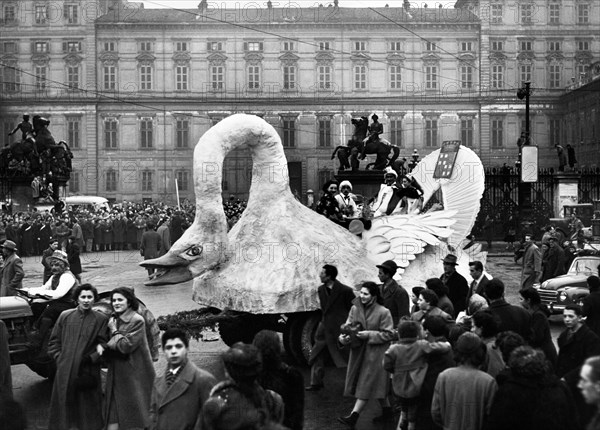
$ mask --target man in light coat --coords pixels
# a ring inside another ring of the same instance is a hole
[[[156,377],[152,392],[150,411],[151,422],[150,430],[182,430],[198,428],[201,417],[200,413],[203,405],[208,398],[212,389],[216,385],[217,381],[213,375],[206,371],[198,368],[195,364],[188,360],[189,341],[185,333],[178,329],[169,329],[162,335],[162,348],[165,353],[168,364],[165,374]]]
[[[165,255],[171,246],[170,234],[169,225],[169,220],[167,217],[160,225],[157,230],[157,232],[161,239],[161,246],[158,253],[158,257]]]
[[[4,260],[4,264],[1,272],[0,297],[5,296],[13,296],[16,294],[15,289],[19,289],[22,288],[22,280],[24,276],[23,263],[19,256],[16,253],[17,249],[15,241],[10,240],[6,240],[1,247]]]
[[[539,283],[542,272],[542,265],[541,252],[533,240],[531,235],[525,235],[525,252],[522,260],[521,289],[532,287],[535,283]]]

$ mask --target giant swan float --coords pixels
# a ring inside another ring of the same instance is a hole
[[[319,285],[319,274],[324,264],[333,264],[338,268],[340,281],[353,287],[364,281],[378,281],[376,264],[392,259],[402,268],[396,276],[405,288],[424,284],[425,279],[442,274],[441,260],[450,250],[459,257],[458,271],[466,275],[470,256],[460,251],[460,245],[474,224],[484,187],[484,171],[480,160],[474,152],[464,146],[459,149],[452,178],[436,181],[433,176],[439,150],[425,157],[411,174],[423,186],[425,202],[441,187],[444,209],[419,215],[393,215],[374,219],[370,230],[365,230],[360,238],[306,207],[294,198],[289,186],[287,162],[279,135],[273,127],[255,115],[235,114],[222,120],[203,135],[194,149],[194,183],[196,199],[196,214],[194,222],[164,256],[139,263],[145,267],[159,268],[158,275],[145,284],[154,285],[178,283],[193,279],[194,300],[201,305],[261,315],[292,316],[320,309],[315,288]],[[252,179],[247,206],[241,218],[228,234],[221,189],[223,160],[230,151],[243,147],[250,148],[253,164]]]

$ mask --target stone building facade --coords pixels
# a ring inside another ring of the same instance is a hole
[[[600,52],[600,6],[593,1],[567,0],[559,2],[536,0],[524,8],[508,1],[458,1],[454,9],[401,7],[347,8],[337,3],[316,8],[278,7],[222,9],[203,0],[196,10],[142,9],[137,4],[115,1],[87,3],[82,0],[52,3],[64,8],[58,18],[48,9],[48,24],[35,21],[46,3],[31,1],[3,2],[2,19],[9,24],[0,36],[3,92],[8,110],[2,117],[3,136],[24,111],[48,115],[54,135],[70,142],[75,154],[71,193],[98,194],[117,200],[151,199],[174,202],[176,179],[181,198],[193,198],[192,153],[199,136],[222,118],[238,111],[260,115],[280,132],[289,164],[279,168],[289,173],[292,190],[303,196],[308,188],[317,189],[335,172],[338,163],[331,160],[333,149],[352,136],[351,118],[377,113],[385,129],[384,137],[401,148],[401,156],[409,158],[415,148],[422,156],[439,147],[442,141],[458,139],[478,152],[486,165],[514,164],[517,151],[516,141],[524,122],[524,104],[515,95],[524,80],[533,82],[531,129],[534,142],[540,147],[540,165],[550,167],[555,161],[554,144],[569,140],[560,98],[568,86],[575,84]],[[252,167],[247,152],[231,153],[224,165],[223,193],[247,197]],[[589,144],[600,139],[595,131]],[[80,19],[72,23],[74,9]]]

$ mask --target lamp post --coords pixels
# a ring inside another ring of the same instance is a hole
[[[522,87],[518,89],[516,94],[519,100],[525,99],[525,128],[524,135],[519,138],[517,142],[519,150],[518,160],[516,164],[517,171],[519,175],[518,195],[519,219],[522,229],[521,234],[530,233],[532,223],[530,219],[533,215],[531,197],[531,183],[523,181],[523,171],[524,167],[522,157],[522,147],[530,144],[530,99],[531,91],[530,82],[524,82]]]

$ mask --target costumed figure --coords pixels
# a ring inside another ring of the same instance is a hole
[[[390,214],[394,211],[395,206],[390,208],[390,203],[394,195],[394,191],[398,189],[396,181],[398,176],[394,170],[388,167],[384,173],[384,182],[381,186],[376,199],[370,208],[372,209],[374,218],[388,214],[388,209],[391,209]],[[400,202],[397,199],[396,205]]]

